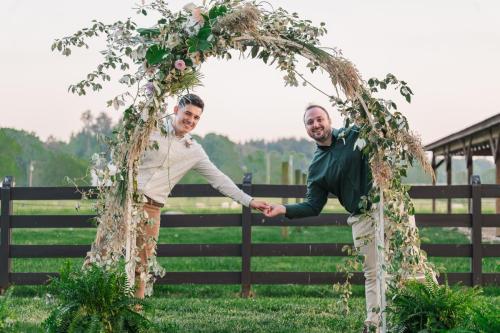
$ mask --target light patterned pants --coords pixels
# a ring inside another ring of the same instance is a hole
[[[365,322],[367,325],[368,323],[377,324],[379,320],[379,315],[375,311],[378,307],[378,296],[376,280],[377,273],[377,254],[375,240],[375,222],[378,218],[378,210],[370,215],[360,215],[350,216],[346,222],[352,227],[352,232],[354,244],[359,254],[364,256],[363,269],[365,280],[365,292],[367,316]]]
[[[379,210],[377,209],[369,215],[362,215],[350,216],[346,222],[352,227],[352,232],[354,244],[359,253],[364,256],[363,268],[365,280],[365,292],[367,316],[364,324],[372,324],[377,325],[379,321],[379,314],[376,312],[379,306],[378,299],[379,299],[377,287],[377,250],[375,242],[375,224],[379,219]],[[410,278],[425,281],[425,273],[418,273]],[[412,227],[416,226],[414,216],[409,216],[409,222]]]
[[[136,243],[141,261],[136,266],[136,282],[137,286],[135,294],[136,298],[144,298],[145,292],[145,282],[138,277],[141,273],[148,272],[148,260],[156,250],[156,246],[159,234],[161,212],[160,208],[146,203],[144,205],[144,209],[152,223],[147,224],[143,222],[138,226]]]

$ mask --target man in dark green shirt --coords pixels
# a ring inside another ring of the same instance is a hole
[[[306,200],[302,203],[283,205],[273,205],[265,214],[269,217],[284,215],[289,218],[297,218],[319,215],[327,201],[329,193],[334,194],[343,206],[351,215],[348,219],[348,223],[352,228],[354,243],[359,252],[365,256],[364,267],[367,316],[365,326],[377,325],[379,320],[377,312],[378,302],[376,279],[376,248],[373,240],[375,231],[373,222],[378,216],[377,210],[369,211],[366,202],[363,198],[367,196],[372,186],[372,179],[367,157],[361,151],[363,140],[359,139],[359,129],[355,126],[336,130],[332,130],[331,120],[326,109],[317,105],[311,105],[304,112],[304,122],[307,133],[317,144],[317,148],[310,166],[308,175]]]

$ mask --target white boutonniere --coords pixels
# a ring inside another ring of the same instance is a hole
[[[345,135],[346,137],[346,132],[345,130],[341,130],[338,135],[337,139],[338,139],[342,140],[344,145],[346,144]]]
[[[190,146],[194,143],[192,138],[191,137],[187,137],[189,138],[186,138],[184,143],[185,143],[186,148],[190,148]]]
[[[362,151],[366,145],[366,140],[361,138],[358,138],[354,144],[353,150],[360,149],[358,150]]]

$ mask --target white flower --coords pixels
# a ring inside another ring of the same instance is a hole
[[[197,34],[204,22],[204,17],[203,19],[201,8],[192,3],[189,3],[182,8],[187,11],[191,14],[187,21],[183,24],[182,29],[187,32],[189,36],[193,36]]]
[[[199,31],[201,27],[198,23],[194,18],[193,16],[190,16],[188,20],[187,21],[183,23],[182,28],[190,37],[196,35]]]
[[[186,11],[191,12],[198,7],[193,3],[192,2],[187,4],[182,8]]]
[[[180,38],[179,38],[178,34],[172,33],[171,35],[170,33],[166,42],[166,46],[171,49],[172,49],[177,46],[180,42]]]

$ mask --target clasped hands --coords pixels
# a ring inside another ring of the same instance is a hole
[[[250,207],[257,210],[261,211],[266,217],[274,217],[279,215],[283,215],[287,212],[285,206],[278,204],[268,204],[267,202],[256,200],[252,200],[250,203]]]

